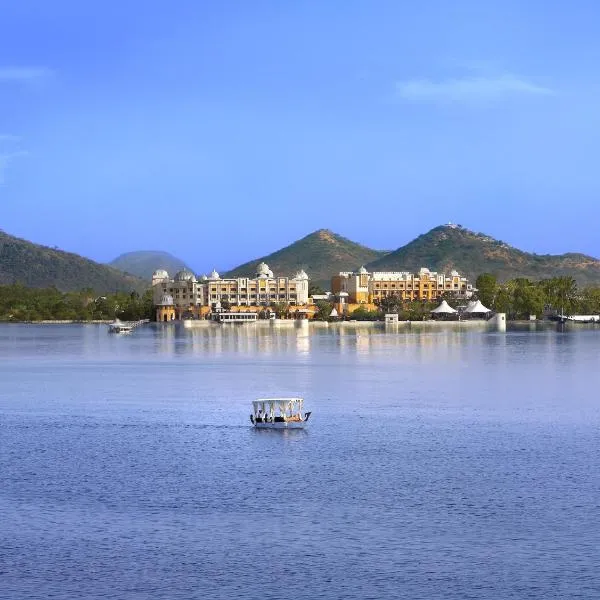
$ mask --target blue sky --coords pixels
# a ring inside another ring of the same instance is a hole
[[[580,251],[600,257],[598,160],[600,140],[600,5],[594,1],[489,0],[404,2],[333,0],[286,2],[271,0],[169,3],[150,1],[0,0],[0,227],[9,233],[104,261],[130,250],[159,249],[177,254],[200,271],[216,267],[222,269],[275,250],[319,228],[327,228],[372,247],[394,249],[438,224],[452,221],[536,253]]]

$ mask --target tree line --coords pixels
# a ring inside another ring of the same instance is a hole
[[[506,313],[508,319],[518,319],[527,318],[531,315],[540,316],[544,314],[600,314],[600,287],[588,286],[580,289],[575,279],[568,276],[563,276],[535,281],[525,278],[516,278],[500,284],[494,275],[486,272],[477,278],[475,286],[478,290],[476,295],[483,304],[496,312]]]
[[[134,291],[127,293],[121,292],[100,296],[90,289],[85,289],[78,292],[62,292],[55,288],[29,288],[19,284],[0,286],[0,321],[74,320],[79,321],[106,320],[120,319],[130,321],[153,318],[152,290],[148,290],[141,295]]]

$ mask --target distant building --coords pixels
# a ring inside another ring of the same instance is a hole
[[[427,301],[436,301],[444,294],[448,292],[458,298],[470,298],[473,292],[473,287],[466,278],[460,275],[457,271],[453,271],[448,275],[441,273],[433,272],[426,268],[421,268],[417,274],[406,272],[369,272],[362,266],[357,272],[341,272],[332,278],[332,291],[336,296],[345,295],[347,304],[376,304],[382,299],[388,296],[396,296],[404,301],[422,300]]]
[[[308,276],[302,269],[293,277],[276,277],[265,263],[260,263],[254,278],[222,278],[215,270],[208,276],[203,276],[199,279],[189,271],[179,271],[172,280],[166,271],[157,269],[152,279],[154,305],[156,309],[156,317],[158,321],[167,321],[188,318],[202,318],[215,307],[227,304],[234,310],[253,312],[273,303],[281,303],[299,307],[308,305]]]

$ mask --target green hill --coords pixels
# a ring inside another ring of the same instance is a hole
[[[300,269],[304,269],[313,283],[329,287],[332,275],[340,271],[356,269],[362,265],[381,257],[383,253],[366,247],[325,229],[321,229],[271,254],[251,261],[237,267],[228,272],[225,276],[234,277],[254,276],[257,265],[261,262],[267,263],[276,276],[292,276]]]
[[[113,293],[117,291],[141,291],[148,287],[147,283],[136,277],[128,275],[109,266],[103,265],[77,255],[40,245],[12,236],[0,231],[0,284],[8,284],[19,283],[25,286],[34,288],[55,287],[61,291],[74,291],[90,288],[99,293]]]
[[[109,263],[109,265],[119,270],[147,280],[151,279],[153,272],[159,269],[164,269],[172,276],[177,272],[185,269],[193,271],[180,259],[166,252],[160,251],[136,251],[122,254]]]
[[[480,233],[476,233],[455,225],[446,225],[437,227],[415,239],[406,245],[366,265],[370,271],[417,271],[421,267],[427,267],[433,270],[448,272],[454,268],[474,282],[478,275],[485,272],[494,273],[500,282],[517,277],[526,277],[536,280],[558,276],[573,276],[580,285],[600,284],[600,261],[592,257],[581,254],[571,253],[559,255],[541,255],[524,252],[505,243]]]

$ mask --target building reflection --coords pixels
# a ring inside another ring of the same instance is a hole
[[[313,349],[333,343],[340,353],[364,357],[374,354],[389,355],[400,360],[408,356],[425,361],[442,359],[452,361],[464,359],[467,346],[465,336],[480,336],[485,340],[482,345],[495,346],[506,343],[506,334],[492,332],[489,328],[458,323],[448,324],[442,327],[416,323],[387,326],[380,324],[356,324],[314,325],[305,321],[276,324],[267,321],[263,323],[233,324],[226,325],[204,322],[190,326],[180,323],[155,324],[152,329],[158,352],[165,355],[182,355],[191,354],[215,357],[225,354],[254,354],[262,356],[273,356],[287,352],[308,357]]]

